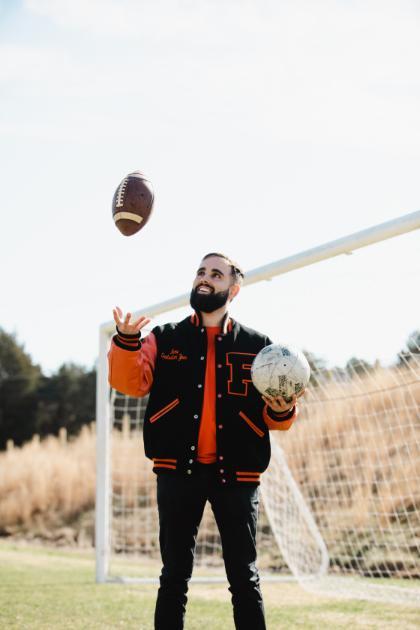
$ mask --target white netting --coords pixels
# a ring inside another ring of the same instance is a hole
[[[367,370],[362,364],[353,364],[353,372],[342,374],[324,372],[314,373],[312,386],[308,390],[299,421],[299,430],[282,435],[281,443],[293,478],[299,486],[305,502],[317,524],[328,551],[329,574],[320,578],[317,574],[318,558],[312,556],[311,537],[300,524],[300,514],[282,514],[284,493],[279,495],[279,477],[276,468],[279,457],[263,479],[264,498],[271,506],[273,531],[293,573],[310,588],[351,597],[369,597],[386,600],[420,600],[419,584],[420,572],[420,347],[417,353],[407,354],[399,367]],[[342,580],[343,576],[376,578],[375,584],[367,580]],[[292,526],[286,534],[280,525],[289,521]]]

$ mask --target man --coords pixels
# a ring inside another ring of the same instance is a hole
[[[141,342],[141,331],[151,320],[143,316],[132,322],[130,312],[125,317],[118,307],[113,311],[117,329],[109,355],[109,382],[116,390],[131,396],[150,395],[145,415],[143,432],[146,456],[153,460],[153,469],[157,476],[157,493],[160,529],[160,545],[163,564],[155,612],[155,630],[178,630],[183,628],[188,586],[193,567],[195,539],[206,501],[210,502],[221,536],[224,562],[232,596],[235,627],[239,630],[265,630],[264,610],[256,562],[256,533],[259,496],[258,489],[260,475],[268,466],[270,455],[269,429],[288,430],[296,416],[296,397],[288,404],[283,398],[261,397],[251,382],[250,369],[254,357],[265,346],[271,343],[269,338],[230,319],[227,307],[239,292],[243,277],[241,269],[222,253],[209,253],[201,261],[189,298],[194,314],[180,322],[157,327]]]

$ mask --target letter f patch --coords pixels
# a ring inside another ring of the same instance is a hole
[[[252,382],[250,370],[251,370],[251,366],[256,354],[231,352],[226,354],[226,362],[230,369],[230,377],[228,383],[228,393],[233,395],[246,396],[248,395],[248,384]]]

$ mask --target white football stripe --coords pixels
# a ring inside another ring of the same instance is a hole
[[[132,220],[140,224],[143,220],[143,217],[140,216],[136,214],[128,212],[119,212],[114,215],[114,221],[115,223],[119,220],[123,219],[127,219]]]

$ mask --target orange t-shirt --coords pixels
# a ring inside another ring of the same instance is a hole
[[[220,327],[206,327],[207,337],[207,353],[203,405],[199,431],[197,459],[199,463],[208,464],[216,463],[216,376],[215,353],[215,336],[220,333]]]

